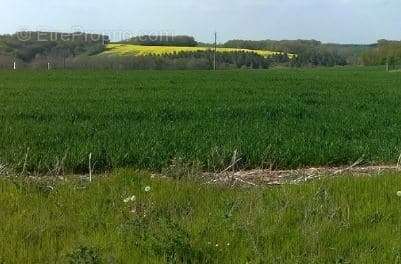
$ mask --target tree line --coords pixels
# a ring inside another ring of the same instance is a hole
[[[194,37],[190,36],[182,35],[141,35],[143,36],[138,36],[125,40],[121,41],[120,43],[139,45],[150,46],[172,46],[189,47],[193,47],[198,46],[198,42],[196,41]]]
[[[213,69],[214,57],[212,49],[213,44],[198,43],[192,36],[157,36],[147,35],[134,37],[122,42],[140,45],[181,46],[209,46],[212,50],[190,52],[182,52],[166,55],[152,55],[141,57],[94,56],[104,51],[106,45],[111,42],[108,36],[78,32],[74,33],[42,32],[18,32],[12,35],[0,35],[0,68],[10,68],[15,60],[19,68],[46,68],[49,62],[53,68],[82,68],[87,67],[91,68],[158,69]],[[401,41],[393,41],[381,40],[374,44],[368,45],[347,45],[331,43],[324,43],[314,40],[284,40],[280,41],[268,40],[255,41],[249,40],[232,40],[217,46],[221,47],[257,50],[267,50],[280,52],[266,59],[252,52],[217,52],[216,57],[217,66],[221,69],[230,68],[267,68],[276,66],[299,67],[337,66],[352,65],[368,65],[401,64]]]
[[[104,50],[105,44],[109,43],[109,38],[110,37],[96,34],[88,34],[79,32],[73,33],[43,32],[18,32],[12,35],[0,35],[0,55],[7,56],[11,56],[16,59],[28,63],[39,57],[75,57],[83,54],[92,55],[102,52]]]
[[[329,43],[325,44],[316,40],[280,40],[282,41],[268,40],[253,41],[251,40],[231,40],[221,45],[222,47],[233,48],[243,48],[256,50],[261,49],[296,54],[292,66],[301,67],[309,66],[313,67],[318,66],[333,66],[354,65],[361,64],[361,60],[360,57],[363,52],[372,48],[372,45],[348,45]]]
[[[21,60],[17,60],[17,68],[47,69],[49,65],[52,69],[113,69],[117,70],[132,69],[152,69],[157,70],[190,69],[209,70],[214,68],[214,54],[212,50],[204,51],[180,52],[167,55],[129,56],[96,56],[82,55],[74,57],[47,57],[39,56],[28,63]],[[216,54],[216,65],[218,69],[266,69],[274,66],[283,65],[287,65],[291,61],[287,54],[277,54],[270,57],[266,58],[255,53],[243,52],[225,52]],[[14,58],[0,55],[0,68],[12,68]]]
[[[401,41],[379,40],[377,44],[374,48],[367,51],[362,54],[362,60],[364,65],[388,65],[390,66],[401,65]]]

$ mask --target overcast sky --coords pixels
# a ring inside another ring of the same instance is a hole
[[[109,34],[114,39],[122,38],[126,35],[147,34],[163,32],[193,35],[200,41],[211,42],[214,29],[218,32],[220,41],[237,38],[248,39],[315,39],[327,42],[354,43],[371,43],[383,38],[401,40],[401,0],[144,0],[14,0],[10,1],[0,0],[1,11],[0,20],[0,33],[12,33],[19,30],[70,31],[83,31]]]

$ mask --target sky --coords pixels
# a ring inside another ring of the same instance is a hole
[[[380,39],[401,40],[401,5],[400,0],[216,0],[75,0],[0,0],[1,11],[0,20],[0,33],[12,33],[23,30],[29,30],[102,33],[108,35],[114,40],[124,39],[128,36],[147,34],[192,35],[199,41],[212,42],[213,38],[213,32],[217,30],[219,42],[223,42],[231,39],[250,39],[254,40],[269,39],[316,39],[324,42],[372,44]]]

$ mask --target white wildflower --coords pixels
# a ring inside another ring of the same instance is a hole
[[[401,191],[398,191],[397,194],[398,197],[401,197]]]
[[[151,187],[150,186],[146,186],[144,190],[146,192],[150,192],[151,191]]]
[[[136,200],[136,196],[134,194],[133,196],[126,198],[122,201],[124,201],[124,203],[134,202]]]

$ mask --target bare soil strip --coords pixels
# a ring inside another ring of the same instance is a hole
[[[348,167],[324,167],[289,170],[261,170],[239,171],[227,171],[220,173],[204,173],[204,177],[206,178],[208,183],[226,184],[234,186],[239,185],[260,186],[265,185],[272,186],[286,184],[297,184],[325,177],[331,177],[348,175],[351,176],[372,176],[390,172],[401,172],[401,166],[355,166],[353,165]]]
[[[347,167],[315,167],[290,170],[259,169],[243,171],[235,171],[232,166],[221,172],[207,172],[201,173],[203,180],[208,184],[221,184],[227,186],[277,186],[285,184],[298,184],[327,177],[346,176],[354,177],[363,176],[376,176],[388,173],[401,173],[401,157],[398,165],[364,166],[360,166],[358,161],[352,165]],[[45,180],[52,181],[63,181],[70,177],[90,182],[92,178],[91,175],[70,175],[66,178],[65,175],[42,175],[40,176],[26,175],[28,179],[39,181]],[[4,166],[0,166],[0,177],[6,177],[23,176],[20,174],[8,173]],[[166,179],[171,178],[166,175],[155,173],[151,173],[152,178],[161,178]],[[109,173],[95,175],[95,177],[107,177]]]

